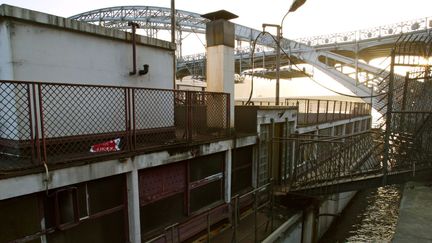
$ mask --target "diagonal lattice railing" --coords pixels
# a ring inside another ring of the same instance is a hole
[[[381,173],[381,166],[379,157],[376,157],[375,151],[382,149],[382,142],[378,139],[380,135],[373,132],[364,133],[341,137],[330,139],[332,140],[301,143],[298,149],[299,155],[295,166],[291,186],[291,191],[328,183],[334,183],[340,180],[363,178],[366,175]],[[311,157],[311,151],[313,154]]]
[[[396,44],[392,52],[392,65],[389,78],[380,87],[381,91],[386,93],[385,98],[387,111],[383,117],[382,126],[374,133],[372,140],[363,139],[359,141],[353,137],[352,142],[344,140],[344,144],[340,145],[334,142],[325,141],[332,147],[327,147],[330,155],[325,157],[316,156],[305,160],[303,156],[298,156],[296,177],[292,178],[291,190],[297,191],[318,188],[324,188],[329,185],[339,185],[348,181],[357,181],[381,178],[384,184],[388,178],[394,178],[399,175],[403,175],[403,181],[412,178],[423,171],[428,171],[432,169],[432,99],[430,95],[432,91],[432,71],[429,63],[413,63],[412,55],[420,55],[423,59],[419,58],[415,60],[429,60],[432,55],[432,37],[419,37],[414,35],[401,38],[401,42]],[[408,72],[404,80],[394,79],[394,70],[395,66],[414,66],[413,70]],[[319,149],[320,140],[306,146],[314,146]]]

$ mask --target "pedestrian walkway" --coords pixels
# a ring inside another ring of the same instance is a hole
[[[410,243],[414,242],[418,243],[425,242],[432,242],[432,227],[431,229],[432,221],[432,180],[427,182],[409,182],[405,184],[401,201],[399,212],[399,218],[394,237],[392,242],[397,243]]]

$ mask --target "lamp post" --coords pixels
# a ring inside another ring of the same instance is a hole
[[[176,34],[176,17],[175,0],[171,0],[171,42],[176,48],[176,38],[175,40]],[[176,74],[177,70],[176,61],[176,53],[174,50],[173,57],[173,65],[172,70],[173,68],[173,89],[176,89]]]
[[[289,9],[282,19],[282,20],[280,25],[270,24],[263,24],[263,32],[265,29],[265,27],[275,27],[277,30],[277,34],[276,39],[277,43],[276,58],[276,90],[275,101],[275,105],[279,106],[280,94],[280,51],[281,45],[280,47],[282,37],[283,25],[283,23],[286,17],[290,12],[294,12],[306,2],[306,0],[294,0]]]
[[[275,105],[278,106],[279,104],[279,97],[280,91],[279,93],[280,85],[280,49],[281,31],[281,27],[280,25],[270,24],[264,24],[262,25],[263,29],[263,33],[264,32],[266,27],[275,27],[277,31],[276,42],[277,40],[276,57],[276,88]]]

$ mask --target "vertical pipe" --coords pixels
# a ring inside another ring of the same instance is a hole
[[[135,75],[137,71],[136,70],[136,30],[137,26],[139,29],[139,25],[130,21],[128,22],[128,26],[131,26],[132,30],[132,62],[133,67],[131,72],[129,72],[129,75]]]
[[[307,99],[306,115],[306,124],[308,124],[308,119],[309,121],[308,117],[309,119],[309,107],[310,103],[308,102],[311,100]]]
[[[319,120],[320,110],[320,100],[317,100],[317,111],[316,124],[319,124]]]
[[[280,105],[279,104],[280,88],[280,49],[281,31],[281,27],[278,25],[276,26],[277,30],[277,44],[276,63],[276,106]]]

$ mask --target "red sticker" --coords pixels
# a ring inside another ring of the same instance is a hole
[[[111,152],[118,151],[120,150],[119,146],[120,142],[120,138],[119,138],[105,142],[97,144],[91,146],[90,152]]]

